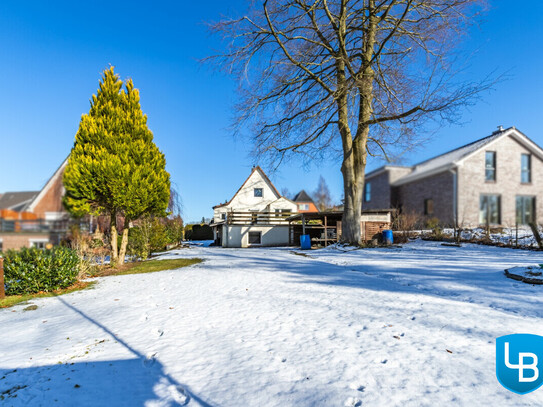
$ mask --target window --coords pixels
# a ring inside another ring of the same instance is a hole
[[[259,198],[263,197],[263,188],[254,188],[254,197],[261,197]]]
[[[370,202],[371,200],[371,183],[366,181],[365,186],[364,201],[366,202]]]
[[[222,213],[221,215],[221,219],[224,220],[226,220],[226,213]]]
[[[30,247],[39,249],[43,250],[46,249],[46,245],[49,243],[48,240],[45,240],[41,239],[39,240],[29,240],[30,246]]]
[[[424,214],[427,215],[433,215],[434,211],[434,206],[433,199],[425,199],[424,202]]]
[[[526,225],[530,223],[535,221],[535,207],[536,198],[532,196],[516,196],[516,220],[517,224],[522,225]]]
[[[0,254],[3,250],[3,241],[4,240],[0,239]]]
[[[299,204],[298,206],[299,210],[309,210],[309,204]]]
[[[485,154],[485,181],[496,181],[496,154],[495,152],[487,151]]]
[[[262,234],[261,232],[249,232],[249,237],[248,235],[249,242],[248,242],[250,245],[255,244],[261,244],[261,240]]]
[[[480,212],[479,223],[484,225],[497,224],[501,223],[500,211],[501,213],[500,202],[500,195],[480,195]]]
[[[521,154],[521,183],[530,183],[531,181],[531,155],[527,154]]]

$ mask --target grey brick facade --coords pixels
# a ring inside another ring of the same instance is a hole
[[[513,227],[517,219],[517,196],[523,196],[535,199],[535,218],[538,223],[543,223],[543,150],[515,128],[501,129],[489,136],[465,146],[411,167],[385,166],[366,175],[366,182],[371,184],[371,200],[363,204],[364,209],[398,208],[405,212],[413,212],[424,218],[436,217],[445,225],[457,225],[467,227],[473,227],[481,225],[480,213],[481,195],[492,195],[499,196],[499,225]],[[487,151],[495,153],[495,163],[496,177],[495,181],[485,181],[485,155]],[[521,154],[529,154],[531,163],[531,182],[521,183]]]

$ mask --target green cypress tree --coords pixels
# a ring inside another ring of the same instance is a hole
[[[169,200],[170,188],[169,174],[165,171],[165,158],[153,141],[153,135],[147,126],[147,117],[141,110],[139,92],[134,87],[132,80],[128,80],[122,90],[123,83],[111,67],[105,70],[96,95],[92,95],[90,112],[82,116],[80,124],[64,175],[64,184],[66,192],[64,199],[65,206],[74,216],[82,216],[86,214],[102,214],[111,216],[111,228],[112,264],[122,264],[125,256],[130,222],[146,215],[165,216]],[[124,217],[124,225],[120,253],[118,249],[117,215]]]

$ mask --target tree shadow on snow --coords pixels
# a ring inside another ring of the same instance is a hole
[[[132,353],[134,357],[129,359],[91,362],[70,362],[16,369],[0,369],[0,405],[19,406],[35,405],[40,406],[139,406],[148,405],[173,406],[196,405],[211,407],[208,403],[192,392],[186,385],[182,384],[165,372],[161,362],[152,356],[146,357],[140,353],[104,326],[61,298],[56,297],[65,305],[100,328]]]
[[[504,269],[515,265],[543,263],[543,256],[536,252],[475,245],[467,245],[460,248],[445,248],[438,243],[412,243],[400,249],[392,248],[365,249],[342,253],[332,249],[316,250],[305,252],[309,257],[292,255],[292,261],[285,255],[274,255],[274,250],[269,250],[269,255],[262,255],[262,249],[257,253],[246,252],[244,267],[265,271],[272,270],[285,273],[296,282],[343,286],[355,288],[426,295],[449,299],[453,301],[472,302],[515,314],[537,317],[543,316],[543,298],[540,286],[532,286],[509,279],[504,276]]]

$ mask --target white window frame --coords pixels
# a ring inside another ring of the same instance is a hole
[[[29,244],[30,248],[36,247],[35,246],[35,244],[38,243],[43,243],[44,245],[43,249],[45,249],[48,243],[49,245],[50,241],[50,240],[46,238],[39,238],[37,239],[29,239]]]

